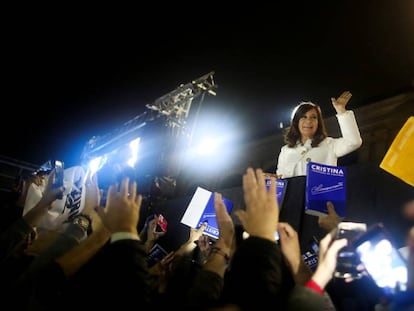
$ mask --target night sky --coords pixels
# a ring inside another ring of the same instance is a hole
[[[320,104],[325,117],[335,114],[329,99],[347,89],[353,93],[349,108],[355,108],[398,93],[413,87],[414,75],[414,0],[330,1],[323,4],[316,1],[295,4],[241,5],[226,8],[224,2],[218,4],[201,2],[195,6],[154,4],[143,7],[117,9],[111,8],[30,8],[10,10],[2,38],[2,140],[0,154],[23,161],[40,164],[52,158],[63,159],[69,166],[77,164],[83,146],[91,136],[104,134],[147,110],[145,106],[179,86],[212,71],[217,85],[217,96],[206,96],[201,106],[200,123],[211,127],[227,126],[226,131],[233,131],[240,142],[277,132],[280,122],[288,122],[291,109],[304,99]]]

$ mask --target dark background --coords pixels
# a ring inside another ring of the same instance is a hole
[[[210,126],[226,125],[229,131],[235,131],[240,142],[274,133],[281,122],[288,122],[291,109],[303,100],[311,100],[321,105],[325,117],[335,114],[329,99],[348,89],[354,94],[348,108],[355,108],[398,93],[412,87],[414,76],[414,1],[367,0],[363,1],[317,1],[287,4],[232,4],[216,3],[182,4],[147,3],[143,6],[125,7],[104,6],[88,7],[54,7],[46,6],[6,8],[2,39],[2,107],[1,122],[2,140],[0,154],[39,164],[51,158],[60,158],[69,166],[78,164],[82,148],[90,137],[108,132],[146,110],[145,106],[177,87],[214,70],[217,86],[217,96],[205,98],[200,114]]]

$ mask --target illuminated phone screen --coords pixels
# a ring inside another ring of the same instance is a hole
[[[358,265],[360,264],[358,256],[355,251],[351,244],[359,235],[365,232],[367,227],[365,223],[347,222],[340,222],[337,227],[337,234],[336,239],[340,239],[345,238],[348,240],[348,245],[343,248],[338,252],[336,269],[333,275],[338,278],[353,278],[355,279],[362,278],[362,272],[357,270]]]
[[[61,161],[56,160],[54,164],[55,170],[54,187],[57,188],[62,187],[64,182],[64,163]]]
[[[361,261],[364,265],[366,270],[377,285],[379,287],[383,289],[386,293],[395,294],[395,293],[407,290],[408,274],[407,264],[393,245],[380,226],[367,234],[366,238],[359,242],[356,249]]]
[[[156,232],[166,232],[167,230],[168,223],[167,221],[162,214],[159,214],[157,218],[157,222],[156,229],[155,227]]]

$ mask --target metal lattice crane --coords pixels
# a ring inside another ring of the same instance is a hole
[[[166,126],[172,129],[177,134],[182,134],[187,128],[186,122],[188,118],[193,99],[206,93],[215,96],[216,94],[215,89],[217,86],[215,83],[213,78],[214,72],[211,72],[191,82],[184,85],[183,84],[171,92],[157,99],[151,104],[145,106],[149,109],[158,112],[161,116],[165,116],[166,120]]]
[[[82,161],[88,160],[106,153],[117,148],[135,138],[140,136],[143,131],[152,123],[156,123],[164,127],[169,134],[169,137],[173,139],[178,137],[188,131],[187,122],[192,104],[194,99],[207,93],[207,94],[215,96],[216,94],[215,90],[217,87],[214,80],[214,71],[213,71],[187,84],[182,84],[172,91],[158,98],[151,104],[146,105],[147,111],[126,122],[121,126],[106,134],[92,137],[86,144],[81,157]]]

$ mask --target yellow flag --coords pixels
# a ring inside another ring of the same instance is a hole
[[[392,143],[385,156],[380,164],[380,167],[391,174],[399,178],[410,185],[414,187],[414,116],[411,116],[406,122],[400,130]]]

